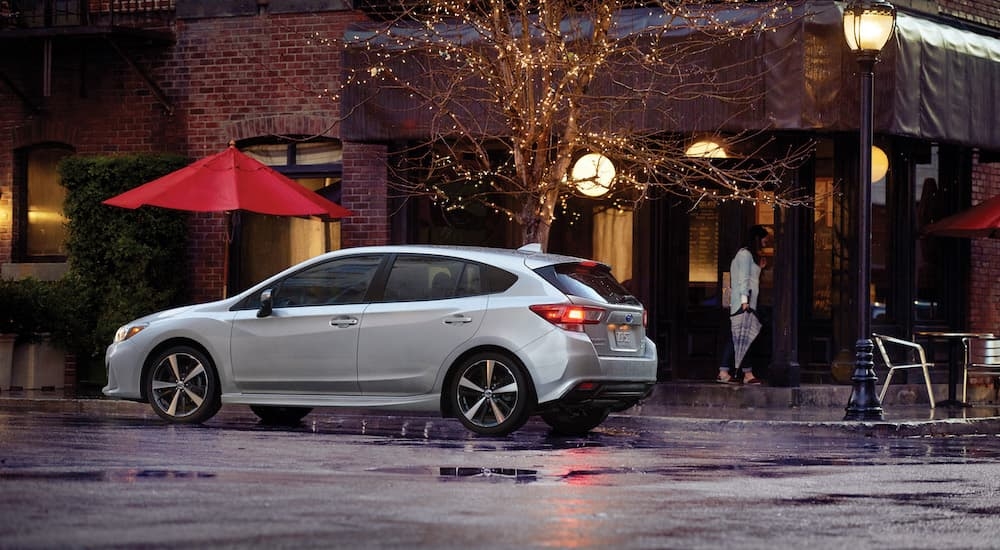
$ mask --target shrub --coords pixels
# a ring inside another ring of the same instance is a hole
[[[102,364],[101,358],[117,327],[134,318],[182,303],[186,297],[188,269],[186,263],[187,226],[185,213],[152,207],[129,210],[101,204],[104,200],[187,165],[180,156],[147,154],[109,157],[70,156],[62,161],[59,168],[62,182],[68,191],[64,209],[68,222],[67,252],[69,269],[58,290],[66,298],[59,311],[62,322],[54,337],[69,351],[77,355],[78,367],[86,368],[87,363]]]

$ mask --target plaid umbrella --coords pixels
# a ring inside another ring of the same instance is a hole
[[[730,316],[735,356],[735,367],[739,368],[751,344],[761,331],[762,325],[755,312],[751,309],[747,309]]]

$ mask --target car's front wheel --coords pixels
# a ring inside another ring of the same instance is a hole
[[[602,423],[609,416],[609,410],[602,408],[588,408],[584,409],[559,409],[546,412],[541,414],[542,419],[558,434],[571,436],[584,435]]]
[[[279,406],[269,406],[251,405],[250,408],[255,415],[260,419],[261,423],[269,425],[293,426],[298,424],[302,419],[313,410],[307,407]]]
[[[166,350],[155,358],[146,380],[146,394],[155,414],[169,421],[179,423],[201,423],[214,416],[221,406],[219,383],[214,367],[206,355],[191,346],[176,346]]]
[[[449,396],[453,413],[467,429],[481,435],[498,436],[506,435],[522,427],[528,418],[532,393],[528,387],[529,379],[518,362],[505,354],[494,352],[484,352],[469,357],[459,365],[449,387]]]

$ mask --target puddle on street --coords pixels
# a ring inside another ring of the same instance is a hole
[[[28,480],[69,481],[124,482],[132,482],[147,479],[172,480],[208,479],[217,477],[216,473],[165,469],[123,469],[100,471],[95,470],[77,471],[16,470],[0,472],[0,481],[24,481]]]

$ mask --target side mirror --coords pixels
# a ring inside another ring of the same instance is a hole
[[[267,289],[262,292],[260,298],[260,307],[257,313],[257,318],[262,318],[270,316],[272,313],[273,308],[272,293],[272,289]]]

